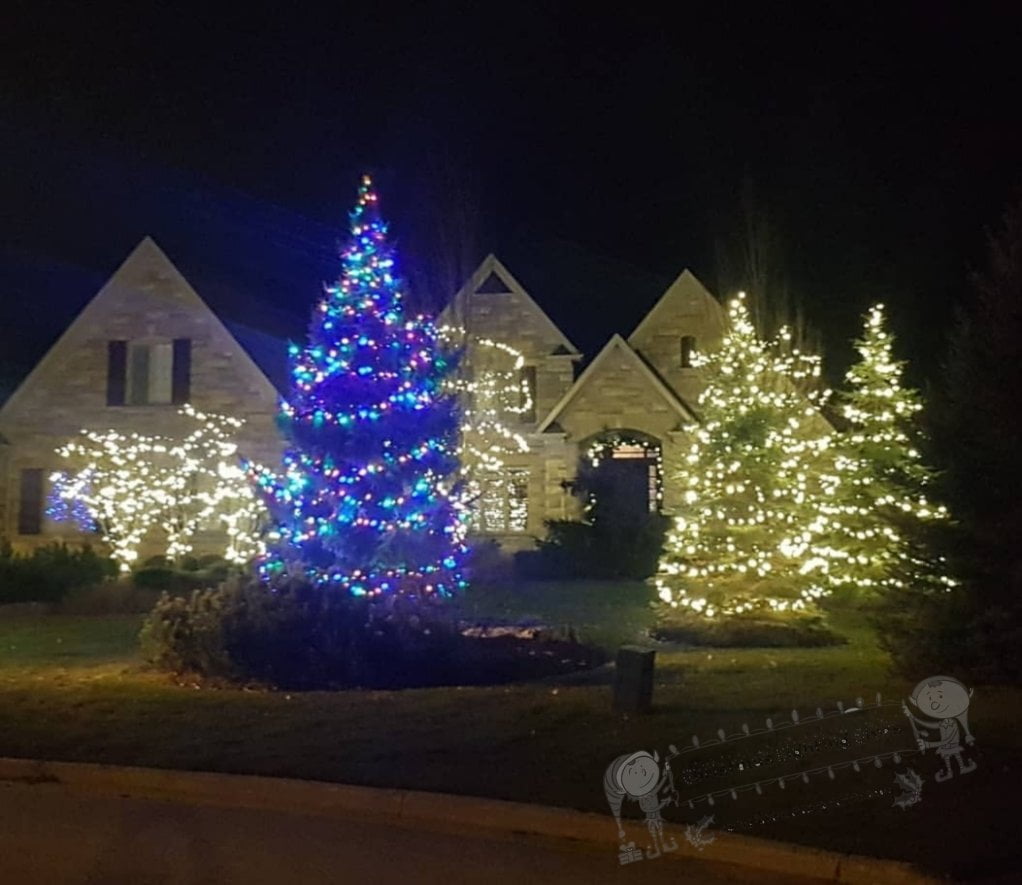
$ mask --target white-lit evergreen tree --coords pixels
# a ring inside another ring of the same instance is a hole
[[[883,305],[877,304],[866,314],[863,332],[855,345],[860,357],[846,374],[847,390],[840,395],[841,414],[847,423],[846,431],[836,437],[834,466],[839,482],[836,495],[821,502],[830,530],[829,578],[833,587],[867,592],[902,587],[908,582],[949,585],[940,560],[926,552],[926,525],[948,519],[947,510],[929,497],[935,474],[923,461],[920,449],[922,438],[916,421],[923,405],[919,392],[903,384],[903,363],[894,358],[893,338],[887,327]]]
[[[818,503],[835,485],[828,469],[831,428],[818,411],[825,394],[813,391],[820,372],[820,358],[797,351],[785,329],[772,342],[759,339],[742,295],[728,304],[728,327],[718,350],[695,355],[706,385],[698,403],[700,423],[692,431],[692,440],[678,477],[684,499],[667,537],[656,580],[660,598],[671,607],[709,617],[755,613],[807,611],[826,590],[826,559],[815,547],[824,530]]]

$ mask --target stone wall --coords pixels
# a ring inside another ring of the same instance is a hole
[[[43,468],[47,475],[64,464],[54,450],[86,429],[179,436],[194,427],[194,422],[178,414],[177,405],[107,406],[108,340],[125,340],[191,338],[190,403],[200,410],[227,414],[247,421],[237,437],[241,453],[269,464],[279,459],[283,441],[274,423],[278,397],[268,380],[154,244],[147,240],[142,243],[66,332],[0,411],[0,431],[10,443],[6,468],[5,516],[0,531],[22,548],[78,535],[68,526],[46,522],[42,536],[16,536],[20,469]]]
[[[681,341],[684,336],[694,337],[696,349],[711,349],[719,344],[724,328],[725,318],[722,308],[692,274],[686,271],[672,285],[628,339],[629,344],[656,370],[661,378],[678,393],[684,402],[694,408],[702,388],[698,371],[681,365]]]

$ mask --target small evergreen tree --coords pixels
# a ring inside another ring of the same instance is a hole
[[[270,548],[259,569],[266,580],[297,577],[359,597],[444,597],[465,585],[459,573],[465,527],[457,483],[458,411],[448,380],[457,361],[439,345],[437,329],[426,317],[407,318],[394,256],[370,177],[364,176],[350,220],[350,237],[343,251],[340,277],[315,307],[305,348],[291,345],[293,384],[291,397],[283,407],[280,423],[291,444],[284,456],[283,478],[253,470],[278,524],[270,536]]]
[[[718,351],[697,355],[694,364],[701,368],[706,386],[697,403],[701,419],[679,475],[684,503],[667,537],[656,580],[661,600],[673,607],[682,607],[706,616],[766,612],[808,611],[827,588],[822,574],[827,562],[813,547],[822,530],[816,501],[834,481],[825,470],[830,428],[817,409],[825,394],[800,393],[820,372],[820,360],[792,348],[784,329],[774,341],[763,342],[752,324],[742,295],[728,305],[728,327]]]
[[[900,590],[911,584],[920,590],[925,585],[945,589],[951,585],[946,565],[927,549],[926,524],[948,520],[948,509],[933,501],[934,473],[922,460],[923,438],[916,422],[923,407],[920,393],[902,383],[903,363],[894,358],[893,337],[887,330],[883,305],[875,305],[867,314],[862,335],[856,343],[860,358],[847,373],[848,390],[840,395],[841,413],[849,427],[835,439],[835,469],[840,481],[835,495],[821,501],[831,532],[830,581],[834,587],[858,591]]]

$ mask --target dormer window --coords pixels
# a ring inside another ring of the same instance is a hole
[[[692,357],[695,351],[696,345],[696,336],[687,335],[680,338],[680,368],[692,368]]]

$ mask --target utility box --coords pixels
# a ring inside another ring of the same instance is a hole
[[[645,713],[650,711],[652,702],[655,650],[650,650],[635,646],[621,646],[617,653],[613,683],[613,697],[612,704],[614,712],[625,713]]]

